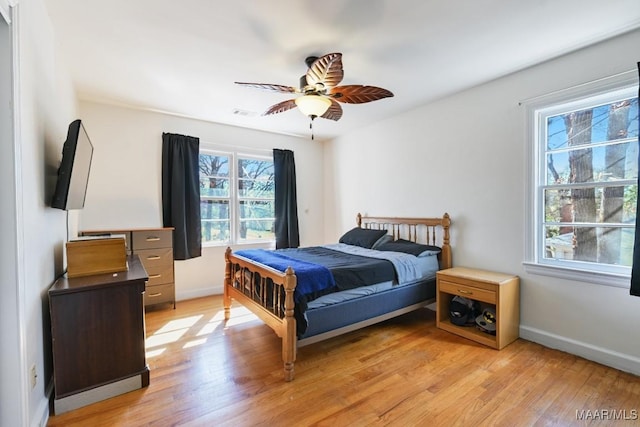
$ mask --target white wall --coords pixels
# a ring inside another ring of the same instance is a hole
[[[351,226],[354,212],[359,211],[382,216],[436,216],[448,211],[452,218],[453,265],[482,268],[516,274],[521,277],[521,336],[620,368],[640,375],[640,298],[628,296],[630,290],[527,274],[523,270],[525,221],[525,154],[527,149],[524,108],[519,106],[519,101],[634,69],[640,44],[640,30],[443,99],[326,143],[325,164],[326,240],[334,239]]]
[[[14,324],[3,324],[3,328],[16,328],[18,342],[5,342],[2,347],[3,359],[6,351],[20,360],[8,366],[2,365],[0,425],[38,425],[48,417],[48,394],[51,390],[52,369],[47,290],[53,283],[57,275],[63,271],[63,244],[66,238],[66,214],[49,207],[66,130],[76,111],[75,97],[68,74],[61,66],[55,53],[54,36],[44,4],[41,0],[21,1],[12,11],[12,32],[14,40],[14,65],[16,92],[14,112],[16,125],[12,150],[2,150],[3,154],[9,154],[12,159],[2,159],[15,165],[15,182],[6,182],[14,187],[15,203],[9,201],[4,208],[13,210],[14,219],[11,232],[5,237],[13,240],[13,254],[6,254],[16,261],[14,280],[4,283],[3,287],[13,287],[13,292],[6,293],[16,297],[7,303],[14,304],[17,315]],[[35,386],[31,388],[29,371],[34,365],[37,376]],[[5,377],[5,369],[16,370]],[[12,250],[4,244],[2,250]]]
[[[162,227],[161,182],[161,153],[163,132],[183,134],[199,137],[201,146],[208,143],[234,150],[262,149],[267,154],[274,148],[291,149],[295,153],[301,244],[306,245],[322,243],[324,226],[322,197],[323,191],[323,152],[321,144],[310,140],[261,132],[157,113],[89,102],[80,102],[81,117],[94,147],[94,154],[85,207],[79,214],[79,230],[139,227]],[[177,300],[222,293],[222,283],[224,276],[224,246],[204,247],[201,257],[185,261],[175,261]]]

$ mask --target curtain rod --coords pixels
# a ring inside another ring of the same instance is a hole
[[[626,71],[622,72],[612,75],[596,79],[586,82],[575,85],[570,87],[557,90],[540,95],[535,96],[521,100],[518,103],[520,106],[524,104],[533,102],[551,96],[560,94],[566,92],[572,91],[578,89],[582,87],[604,82],[611,80],[616,79],[623,77],[627,75],[634,76],[638,73],[636,69]]]

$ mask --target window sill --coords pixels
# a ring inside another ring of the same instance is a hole
[[[524,262],[523,264],[527,273],[546,276],[554,277],[573,281],[591,283],[595,284],[620,288],[629,289],[630,285],[630,275],[572,269],[565,267],[538,264],[531,262]]]
[[[226,249],[228,247],[236,248],[237,247],[252,247],[266,249],[275,249],[275,241],[249,241],[245,242],[234,243],[226,242],[210,242],[202,243],[202,248],[216,248],[221,247]]]

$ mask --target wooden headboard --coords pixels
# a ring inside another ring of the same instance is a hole
[[[442,247],[442,251],[439,256],[441,269],[452,268],[452,259],[449,230],[451,222],[448,212],[441,217],[435,218],[410,218],[388,217],[378,217],[364,216],[358,213],[356,219],[358,227],[363,228],[385,230],[396,239],[400,238],[419,243],[438,246]]]

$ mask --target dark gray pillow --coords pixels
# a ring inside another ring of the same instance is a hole
[[[436,246],[420,244],[410,241],[402,239],[398,239],[398,240],[380,245],[376,247],[377,250],[386,251],[402,252],[416,256],[425,256],[436,255],[441,252],[441,248]]]
[[[378,246],[385,244],[389,242],[393,241],[393,236],[389,235],[390,234],[386,234],[381,237],[372,245],[371,249],[377,249]]]
[[[358,246],[370,249],[381,237],[388,233],[386,230],[379,230],[367,229],[356,227],[351,230],[345,233],[339,240],[340,243],[350,244],[351,245]]]

